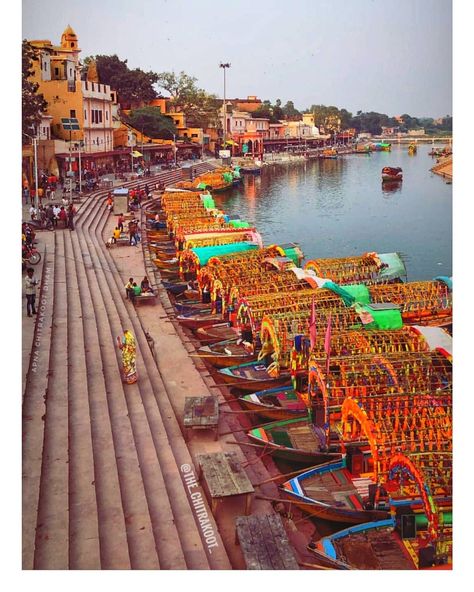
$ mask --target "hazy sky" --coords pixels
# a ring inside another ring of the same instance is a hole
[[[29,39],[48,39],[58,45],[64,27],[70,24],[78,35],[82,58],[97,54],[116,54],[122,59],[128,59],[129,66],[157,72],[182,70],[198,79],[199,86],[219,96],[223,95],[223,70],[219,68],[220,61],[231,62],[231,68],[226,72],[228,98],[256,95],[262,99],[293,100],[297,108],[303,109],[313,104],[335,105],[353,112],[371,110],[394,115],[405,113],[415,116],[438,117],[452,113],[452,0],[257,0],[142,0],[135,2],[120,0],[23,0],[22,37]]]

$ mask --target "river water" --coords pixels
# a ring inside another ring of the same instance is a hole
[[[299,163],[279,164],[264,167],[260,176],[244,175],[243,184],[226,193],[214,195],[216,205],[229,214],[237,214],[254,225],[262,235],[265,246],[273,243],[298,242],[305,255],[305,261],[313,258],[344,257],[371,251],[382,253],[399,252],[405,260],[409,281],[428,280],[440,275],[452,276],[452,186],[429,170],[436,162],[428,155],[432,144],[419,145],[416,156],[408,156],[407,146],[392,146],[392,152],[375,152],[370,155],[347,155],[335,160],[312,160]],[[403,168],[403,182],[393,187],[382,187],[381,172],[384,165]]]

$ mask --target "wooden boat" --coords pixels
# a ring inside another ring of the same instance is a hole
[[[254,164],[245,164],[240,167],[240,171],[244,174],[252,174],[256,175],[261,174],[261,171],[262,167],[258,165]]]
[[[247,434],[252,441],[262,445],[266,450],[271,451],[274,456],[300,466],[313,466],[334,461],[341,461],[342,457],[341,452],[329,452],[322,450],[323,435],[319,434],[317,429],[306,417],[273,422],[250,430]]]
[[[238,333],[237,330],[230,326],[230,322],[219,322],[221,323],[212,324],[201,327],[194,330],[195,336],[203,343],[215,343],[224,340],[234,339],[238,337]]]
[[[413,552],[407,554],[405,545],[394,517],[383,520],[352,526],[310,543],[307,548],[313,555],[318,565],[335,569],[382,570],[411,570],[420,569],[419,560],[419,551],[422,545],[426,546],[426,540],[422,541],[419,532],[423,530],[426,517],[423,513],[417,513],[415,517],[416,529],[416,537],[410,537],[410,546]],[[443,512],[443,525],[450,525],[442,541],[448,551],[445,556],[440,562],[439,567],[446,569],[452,569],[452,516],[450,512]]]
[[[284,387],[277,387],[256,392],[239,397],[239,401],[245,409],[253,410],[261,416],[273,420],[278,420],[291,419],[297,417],[306,417],[308,412],[307,407],[298,397],[292,385]]]
[[[281,490],[296,503],[296,505],[309,514],[323,520],[355,524],[388,519],[389,515],[388,511],[380,510],[367,510],[364,506],[369,496],[369,485],[375,485],[371,478],[349,472],[347,465],[347,456],[335,462],[331,462],[303,473],[289,480],[282,484]]]
[[[320,160],[321,159],[336,159],[338,158],[338,154],[336,150],[332,148],[328,149],[326,149],[322,151],[319,155]]]
[[[289,384],[291,377],[289,372],[281,372],[278,377],[274,377],[269,374],[266,365],[259,361],[251,361],[243,364],[220,369],[216,375],[224,382],[228,383],[241,390],[253,392],[260,389],[270,388],[279,385]]]
[[[184,315],[189,315],[199,313],[211,313],[211,308],[209,304],[199,301],[195,302],[185,300],[181,302],[175,302],[174,305],[178,313]]]
[[[400,167],[384,167],[382,170],[382,181],[402,181],[403,177],[402,170]]]
[[[196,313],[188,315],[178,315],[177,319],[182,325],[187,327],[191,329],[195,329],[209,325],[217,323],[222,321],[222,317],[217,314],[207,312],[201,313]]]
[[[410,144],[408,148],[408,153],[409,155],[413,155],[417,153],[417,146],[414,144]]]
[[[166,279],[167,280],[179,280],[180,278],[179,270],[171,269],[163,269],[161,268],[158,270],[162,278]]]
[[[166,270],[172,271],[179,272],[179,265],[178,260],[175,256],[174,258],[168,259],[169,260],[155,259],[153,260],[154,264],[161,270],[165,269]]]
[[[175,295],[178,295],[182,293],[186,290],[187,286],[187,282],[172,281],[168,281],[164,280],[166,281],[162,281],[162,283],[165,289]]]
[[[237,338],[227,340],[203,346],[198,349],[198,355],[208,362],[218,368],[223,368],[236,365],[255,360],[257,356],[248,352],[242,343],[237,343]]]

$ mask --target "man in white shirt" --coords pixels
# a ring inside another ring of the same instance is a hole
[[[39,282],[34,275],[34,269],[30,267],[27,270],[27,274],[24,280],[24,285],[27,302],[27,316],[31,317],[36,314],[35,304],[36,292],[36,287]]]

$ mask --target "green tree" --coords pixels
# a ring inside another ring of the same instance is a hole
[[[285,118],[289,120],[297,120],[301,119],[301,113],[294,107],[294,103],[291,101],[287,101],[287,102],[283,108],[282,108]]]
[[[23,133],[22,138],[22,143],[28,143],[28,137],[24,134],[34,135],[41,120],[41,114],[47,109],[47,103],[44,99],[43,95],[36,93],[40,85],[29,80],[33,73],[32,65],[34,61],[38,61],[38,58],[33,47],[32,47],[25,38],[22,43],[22,129]]]
[[[172,118],[162,114],[159,107],[142,107],[144,108],[135,109],[131,111],[128,117],[125,117],[125,122],[137,130],[152,138],[168,139],[172,139],[173,135],[177,135],[177,130]]]
[[[173,72],[162,72],[157,75],[157,85],[168,93],[169,92],[171,105],[175,111],[184,112],[188,125],[205,128],[211,125],[218,125],[219,121],[219,109],[221,105],[221,101],[214,95],[208,93],[197,86],[197,79],[181,71],[178,75]]]
[[[90,56],[85,58],[82,73],[85,74],[91,59],[96,61],[98,76],[101,83],[108,85],[117,92],[119,103],[126,104],[148,102],[155,98],[157,94],[153,86],[158,81],[158,75],[152,71],[146,72],[138,68],[131,70],[127,64],[127,60],[120,60],[116,54],[111,56],[103,55]]]

